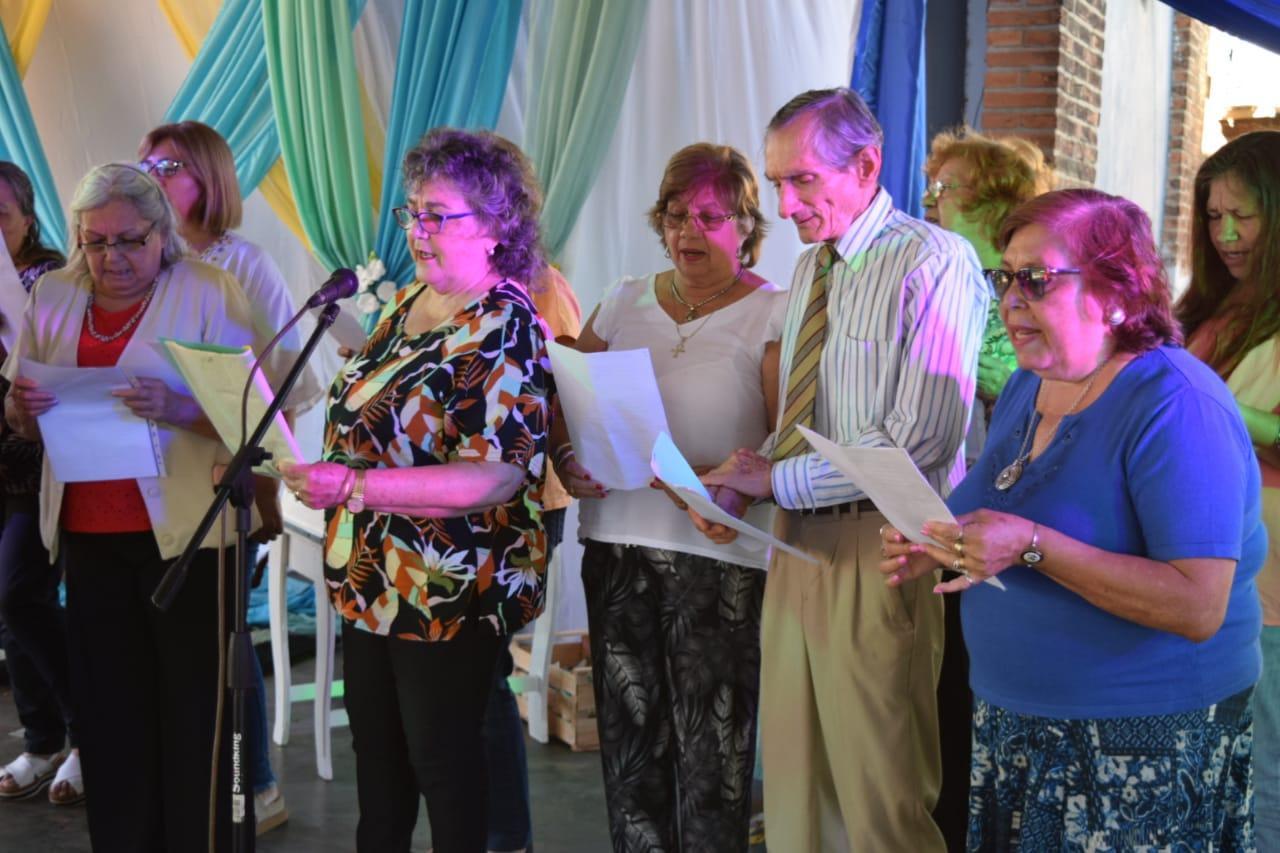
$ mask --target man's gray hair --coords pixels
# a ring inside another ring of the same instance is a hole
[[[841,87],[821,90],[811,90],[798,95],[777,111],[769,123],[766,134],[773,133],[802,118],[811,116],[814,120],[810,142],[815,152],[827,165],[839,170],[848,169],[858,152],[870,145],[883,146],[883,132],[879,123],[859,94],[848,88]]]
[[[67,267],[69,272],[79,276],[89,274],[89,267],[83,252],[78,246],[82,215],[87,212],[98,209],[114,201],[123,201],[131,204],[142,218],[151,222],[153,235],[163,240],[162,270],[184,257],[188,251],[187,245],[178,232],[176,216],[162,188],[156,180],[135,165],[127,163],[109,163],[93,167],[81,180],[77,187],[70,206],[72,219],[71,242]]]

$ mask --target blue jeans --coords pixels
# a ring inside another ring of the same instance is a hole
[[[483,729],[488,777],[487,848],[494,851],[532,850],[532,835],[528,788],[527,762],[523,728],[514,696],[507,681],[514,667],[508,644],[504,644],[495,667],[493,682],[486,709]],[[543,519],[547,531],[548,563],[563,537],[565,509],[544,512]]]
[[[1263,674],[1253,694],[1254,731],[1253,750],[1255,832],[1258,853],[1280,853],[1280,627],[1264,626],[1262,632]]]
[[[255,687],[246,704],[246,734],[248,741],[249,768],[254,792],[258,794],[277,782],[269,760],[269,738],[265,697],[266,689],[260,662],[255,652],[251,663]],[[258,557],[259,545],[251,542],[248,551],[246,586],[251,583]]]

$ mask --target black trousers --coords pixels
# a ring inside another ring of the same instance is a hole
[[[705,557],[660,549],[604,543],[585,539],[582,572],[590,628],[593,680],[608,815],[613,849],[619,853],[640,850],[730,853],[747,851],[759,697],[761,612],[766,572]]]
[[[67,658],[66,619],[58,594],[61,575],[59,567],[50,564],[48,551],[44,548],[39,531],[38,508],[34,499],[23,503],[11,499],[5,506],[0,544],[0,638],[12,684],[15,705],[25,733],[25,751],[43,756],[62,750],[70,734],[71,745],[76,746]]]
[[[425,797],[434,853],[481,853],[485,850],[487,778],[482,726],[498,651],[508,640],[472,623],[450,641],[430,643],[378,636],[343,623],[345,699],[356,757],[358,803],[357,850],[361,853],[409,853],[417,820],[419,796]]]
[[[217,553],[201,550],[178,597],[166,613],[151,606],[150,597],[171,561],[160,558],[152,532],[115,534],[64,533],[61,540],[67,580],[68,639],[72,690],[78,722],[90,837],[95,853],[110,851],[202,851],[207,849],[208,802],[218,683],[216,657],[225,640],[217,636]],[[229,738],[224,735],[219,769],[218,850],[230,850]],[[233,551],[227,551],[228,568],[234,568]],[[225,716],[229,729],[230,705]]]
[[[967,843],[972,733],[971,725],[973,696],[969,684],[969,662],[961,625],[960,594],[945,595],[945,642],[943,659],[937,694],[942,764],[942,783],[939,798],[932,815],[944,835],[949,853],[964,853]]]

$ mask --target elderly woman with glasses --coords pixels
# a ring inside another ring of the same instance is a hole
[[[418,279],[390,302],[363,349],[349,360],[331,387],[323,462],[287,467],[285,481],[307,505],[325,509],[328,531],[324,568],[335,607],[343,620],[347,707],[354,742],[360,815],[356,842],[359,851],[410,851],[420,796],[426,799],[434,848],[451,851],[484,851],[486,838],[486,771],[482,723],[500,649],[512,634],[537,616],[543,606],[546,550],[541,504],[552,388],[543,327],[526,286],[543,266],[538,224],[542,200],[528,160],[512,143],[490,133],[441,128],[430,131],[403,161],[407,206],[399,211]]]
[[[1014,210],[1001,227],[1002,267],[988,271],[1020,365],[997,403],[983,456],[947,500],[960,524],[926,523],[927,544],[910,544],[892,527],[883,528],[884,572],[891,587],[946,566],[962,574],[934,590],[960,592],[975,698],[968,849],[1253,849],[1250,696],[1259,676],[1261,616],[1255,579],[1268,547],[1260,510],[1260,476],[1247,429],[1224,382],[1183,348],[1149,218],[1133,203],[1093,190],[1065,190],[1040,196]],[[998,574],[1006,590],[982,582]]]
[[[251,342],[249,308],[233,278],[212,267],[184,260],[187,250],[172,209],[158,183],[134,165],[112,164],[93,168],[80,183],[70,206],[76,247],[65,269],[45,274],[33,291],[3,375],[13,383],[4,403],[8,424],[30,440],[42,437],[40,417],[57,409],[58,395],[23,373],[27,361],[65,368],[119,368],[129,379],[129,387],[102,386],[100,404],[106,412],[114,396],[128,411],[115,416],[147,419],[160,463],[155,474],[119,479],[61,482],[46,456],[40,492],[40,527],[45,544],[65,568],[69,658],[84,781],[94,794],[88,801],[89,832],[95,850],[204,850],[219,681],[218,535],[209,534],[171,608],[161,613],[150,604],[151,592],[193,536],[209,502],[212,466],[227,457],[223,445],[195,428],[205,417],[159,349],[162,337],[234,347]],[[219,797],[220,842],[229,842],[230,803]],[[218,767],[227,775],[229,758],[224,755]],[[96,459],[86,458],[79,463],[91,471]]]
[[[571,494],[581,498],[579,535],[585,545],[582,574],[587,599],[598,723],[611,833],[615,850],[632,849],[641,837],[643,849],[746,851],[758,697],[760,621],[766,553],[728,537],[712,542],[694,528],[684,510],[655,489],[608,490],[577,462],[562,421],[557,421],[554,441],[556,464]],[[753,273],[765,230],[755,173],[745,155],[728,146],[699,143],[678,151],[668,163],[648,219],[674,267],[642,278],[625,278],[607,292],[576,344],[583,353],[646,348],[651,357],[673,439],[690,463],[704,471],[739,447],[759,446],[770,431],[760,373],[766,343],[779,337],[787,292]]]

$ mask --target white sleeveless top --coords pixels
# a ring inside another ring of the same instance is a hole
[[[642,278],[623,278],[604,295],[593,323],[594,332],[613,350],[648,349],[674,442],[692,466],[720,464],[737,448],[758,448],[770,432],[761,381],[761,364],[765,343],[780,338],[788,292],[768,282],[738,301],[707,316],[677,325],[657,302],[653,275]],[[604,499],[584,499],[579,501],[579,538],[680,551],[760,569],[767,563],[765,547],[741,536],[728,546],[717,545],[700,533],[662,491],[645,488],[630,491],[614,490]],[[770,531],[771,503],[752,506],[745,520]],[[683,338],[683,351],[676,354]]]

